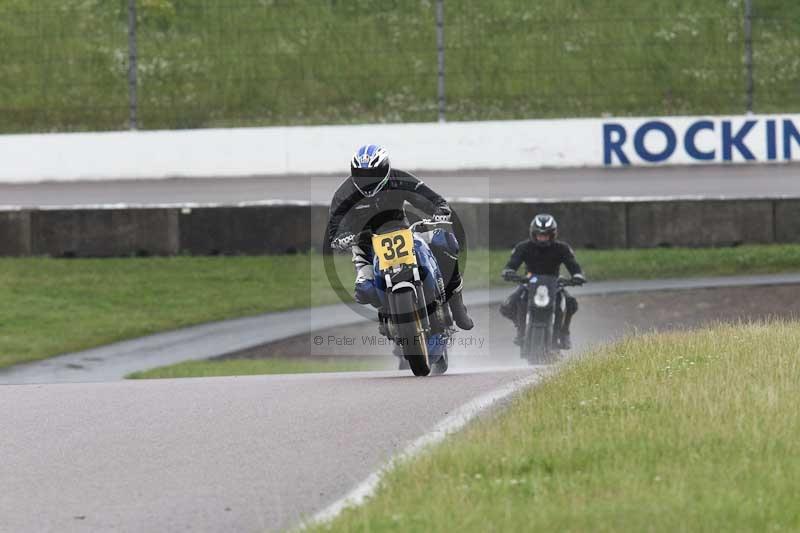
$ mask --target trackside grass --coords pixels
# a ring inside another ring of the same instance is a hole
[[[387,369],[387,364],[379,362],[336,360],[310,360],[294,358],[271,358],[254,360],[246,359],[216,360],[191,361],[131,374],[126,378],[134,379],[175,378],[223,376],[233,376],[324,372],[343,372],[354,371],[383,370]]]
[[[319,254],[302,254],[293,256],[90,259],[0,258],[0,367],[42,358],[194,324],[303,307],[334,303],[339,300],[330,287]],[[578,257],[591,280],[786,272],[797,271],[800,264],[800,245],[779,245],[696,250],[674,249],[599,251],[578,251]],[[510,253],[506,251],[472,250],[467,257],[465,275],[468,289],[502,284],[498,274]],[[336,261],[336,269],[347,292],[351,290],[353,273],[347,257],[339,256]]]
[[[314,124],[435,121],[437,116],[436,2],[428,0],[254,0],[230,2],[215,0],[138,0],[139,120],[145,129]],[[666,0],[646,2],[634,0],[539,0],[462,0],[446,8],[447,120],[492,120],[572,116],[716,114],[742,113],[745,109],[744,8],[743,0]],[[3,0],[0,4],[0,95],[3,111],[1,133],[123,129],[127,127],[127,2],[92,0]],[[800,67],[797,63],[799,5],[787,0],[754,0],[755,107],[758,112],[798,111]]]
[[[446,443],[397,468],[385,478],[377,494],[363,507],[347,511],[334,522],[316,529],[338,531],[770,531],[800,529],[800,409],[799,323],[780,323],[721,326],[691,333],[657,334],[628,339],[567,365],[559,374],[513,401],[499,416],[483,418]]]

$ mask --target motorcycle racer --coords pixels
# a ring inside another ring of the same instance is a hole
[[[343,182],[335,193],[331,202],[327,232],[327,242],[334,251],[352,248],[352,260],[356,270],[355,298],[358,303],[380,306],[374,279],[371,234],[385,224],[394,221],[407,221],[405,206],[406,201],[430,217],[436,223],[450,222],[451,210],[446,201],[423,182],[410,173],[391,166],[388,152],[381,145],[372,144],[359,147],[351,160],[350,176]],[[451,231],[431,231],[431,248],[445,278],[445,291],[453,318],[457,326],[463,330],[471,330],[474,325],[463,302],[462,292],[463,283],[458,264],[459,243]]]
[[[558,276],[562,263],[567,269],[576,285],[582,285],[586,279],[572,249],[567,243],[557,240],[557,223],[554,217],[548,214],[537,214],[531,222],[529,230],[529,239],[518,243],[514,248],[510,258],[501,274],[505,280],[515,275],[517,270],[524,262],[529,275],[543,275]],[[572,318],[578,309],[578,301],[564,289],[558,292],[556,304],[555,329],[562,349],[571,349],[570,325]],[[516,345],[520,343],[524,328],[521,318],[524,314],[525,303],[522,299],[525,292],[524,287],[518,287],[505,301],[500,308],[500,314],[513,321],[517,329]],[[562,297],[565,303],[565,313],[562,309]]]

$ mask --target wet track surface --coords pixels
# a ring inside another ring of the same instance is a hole
[[[0,454],[0,531],[261,531],[288,528],[344,494],[386,460],[462,404],[479,395],[531,373],[533,370],[460,372],[433,379],[415,379],[406,372],[273,376],[38,386],[0,386],[0,402],[7,407],[0,414]]]
[[[0,455],[0,531],[262,531],[289,527],[338,498],[417,437],[431,430],[439,420],[472,398],[542,369],[521,366],[511,339],[512,325],[496,313],[496,305],[473,308],[478,327],[458,334],[452,352],[453,371],[442,377],[417,379],[404,372],[329,374],[45,385],[0,386],[0,401],[7,408],[0,411]],[[777,287],[730,288],[582,297],[574,328],[577,351],[631,331],[691,327],[711,321],[777,316],[790,317],[800,315],[800,285]],[[373,327],[346,327],[303,336],[264,349],[259,355],[366,355],[377,351],[357,341],[348,346],[326,345],[328,338],[373,336]],[[387,345],[377,352],[388,364],[393,363]],[[322,345],[313,341],[318,334],[327,339]]]
[[[573,200],[585,198],[702,196],[730,198],[800,196],[800,168],[796,165],[737,165],[732,166],[684,167],[661,167],[590,169],[466,171],[455,173],[418,173],[422,178],[447,198],[501,199],[533,198]],[[109,204],[151,205],[180,203],[229,204],[275,200],[282,201],[305,201],[328,204],[334,191],[343,178],[344,174],[324,177],[290,176],[239,178],[212,178],[95,182],[52,182],[33,184],[0,184],[0,206],[63,206]]]
[[[339,304],[261,315],[193,326],[19,365],[0,370],[0,384],[99,382],[120,380],[130,373],[195,359],[202,359],[240,352],[263,352],[260,347],[293,338],[293,347],[289,355],[308,356],[353,355],[365,352],[363,346],[379,345],[384,339],[376,336],[375,326],[362,328],[363,320],[375,318],[374,310],[356,305],[352,308]],[[570,290],[582,300],[591,295],[637,294],[642,295],[655,291],[676,290],[692,291],[704,288],[769,287],[800,284],[800,274],[767,275],[653,280],[596,282]],[[478,320],[479,329],[456,339],[460,347],[482,351],[495,351],[486,339],[503,337],[505,331],[495,335],[490,326],[500,317],[491,313]],[[501,303],[510,289],[505,286],[490,289],[467,291],[464,298],[471,307]],[[311,331],[326,331],[319,345],[310,343]],[[337,331],[362,332],[328,340],[330,329]],[[601,327],[610,332],[615,325],[609,324]],[[591,335],[583,338],[592,341],[602,338]],[[348,331],[340,328],[360,324]],[[579,321],[586,317],[586,312],[579,314]],[[657,318],[645,323],[660,323]],[[603,311],[598,309],[597,316],[604,316]],[[283,348],[267,348],[275,352]],[[389,351],[385,346],[378,353]],[[636,317],[643,316],[637,308]],[[481,327],[486,333],[478,335]]]
[[[745,287],[584,296],[579,299],[580,309],[573,322],[574,354],[605,342],[610,342],[624,335],[659,330],[688,329],[716,322],[730,322],[778,318],[795,319],[800,317],[800,284],[783,286]],[[339,328],[296,337],[240,353],[233,356],[253,358],[278,356],[305,357],[363,357],[378,356],[387,362],[387,369],[394,364],[390,345],[382,345],[375,325]],[[453,340],[452,368],[474,368],[519,365],[518,349],[512,342],[514,330],[511,322],[499,315],[496,304],[470,309],[477,326],[471,331],[458,333]]]

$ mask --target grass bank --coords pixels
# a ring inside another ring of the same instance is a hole
[[[247,359],[192,361],[130,374],[127,379],[184,378],[193,377],[236,376],[274,374],[310,373],[323,372],[343,372],[377,370],[387,370],[387,365],[380,362],[362,361],[348,361],[344,359],[332,360],[310,360],[294,358],[270,358],[253,360]]]
[[[413,0],[310,0],[227,2],[208,0],[138,0],[139,122],[146,129],[270,125],[437,121],[436,2]],[[463,0],[445,11],[448,121],[615,115],[731,114],[745,112],[744,5],[743,0],[665,0],[657,2],[590,0],[567,2],[560,0]],[[96,0],[5,0],[0,3],[0,80],[2,110],[1,133],[125,129],[128,120],[127,3]],[[756,112],[797,112],[800,65],[794,60],[798,47],[797,24],[800,6],[784,0],[754,0],[753,29]]]
[[[0,367],[47,357],[193,324],[336,302],[337,297],[330,288],[319,255],[252,257],[195,257],[104,259],[72,259],[14,258],[0,259]],[[675,249],[601,251],[577,251],[590,280],[768,273],[797,271],[800,264],[800,245],[782,245],[693,250]],[[503,284],[497,276],[508,256],[508,252],[470,251],[466,267],[467,288],[477,288]],[[339,257],[336,264],[344,286],[349,290],[353,274],[347,258]]]
[[[349,510],[330,526],[318,528],[327,531],[735,531],[797,530],[800,526],[798,479],[800,475],[800,358],[800,323],[721,326],[697,332],[646,336],[624,341],[567,366],[559,375],[519,397],[498,417],[481,420],[440,446],[387,475],[376,496],[361,508]]]

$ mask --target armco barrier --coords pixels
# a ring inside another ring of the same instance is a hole
[[[327,205],[281,204],[231,207],[110,208],[0,211],[0,256],[44,255],[58,257],[97,257],[190,254],[194,255],[271,254],[294,253],[321,249],[328,215]],[[746,199],[742,200],[705,200],[453,203],[453,208],[463,226],[467,247],[509,250],[514,244],[526,238],[529,222],[536,213],[549,212],[558,218],[561,237],[577,248],[643,248],[663,246],[727,246],[750,243],[800,242],[800,199]]]

